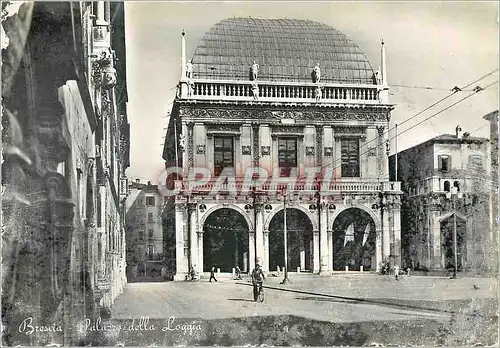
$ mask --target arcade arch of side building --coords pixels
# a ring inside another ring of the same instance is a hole
[[[175,236],[175,279],[183,280],[191,266],[199,272],[207,272],[213,266],[227,273],[238,264],[242,270],[251,270],[258,261],[267,273],[283,267],[283,207],[286,200],[287,214],[289,269],[322,273],[350,269],[379,270],[384,259],[400,264],[400,202],[401,195],[400,182],[389,182],[387,137],[391,110],[395,107],[389,103],[384,44],[381,49],[381,70],[374,71],[364,54],[354,42],[333,28],[317,22],[288,19],[284,20],[232,18],[217,23],[202,39],[188,65],[185,50],[185,33],[181,37],[183,49],[183,68],[167,131],[163,157],[167,164],[177,163],[183,170],[182,177],[175,181],[176,195],[166,199],[167,232]],[[263,168],[271,175],[268,182],[248,182],[245,172],[249,167]],[[214,176],[202,185],[189,179],[192,168],[203,168]],[[311,168],[321,169],[322,177],[290,186],[291,181],[307,179]],[[269,181],[289,186],[286,191],[274,190]],[[225,257],[220,250],[234,250],[233,257]],[[234,174],[220,181],[229,167]],[[255,189],[244,193],[243,187]]]

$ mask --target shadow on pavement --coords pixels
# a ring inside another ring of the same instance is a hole
[[[280,291],[309,295],[314,295],[307,297],[298,297],[295,299],[306,300],[323,301],[338,302],[356,304],[371,304],[408,309],[427,311],[468,316],[489,318],[494,317],[498,318],[497,313],[481,314],[488,311],[484,309],[499,308],[494,299],[486,299],[473,303],[472,299],[439,301],[424,301],[396,299],[373,299],[350,297],[336,295],[317,293],[299,290],[269,286],[264,286],[264,288]],[[472,313],[468,313],[462,309],[469,307],[477,307],[478,303],[484,310],[472,310]],[[236,283],[240,285],[249,285],[244,283]]]
[[[226,300],[230,301],[234,301],[249,302],[255,302],[254,300],[248,299],[235,299],[231,298]]]

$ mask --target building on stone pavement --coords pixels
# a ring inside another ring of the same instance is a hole
[[[443,134],[397,153],[397,180],[401,182],[403,192],[401,224],[403,267],[424,270],[446,270],[453,271],[455,265],[454,256],[454,219],[456,219],[457,253],[457,261],[458,271],[481,273],[490,270],[494,259],[492,244],[494,238],[492,227],[491,194],[491,179],[490,142],[487,138],[474,137],[457,126],[455,134]],[[391,175],[395,178],[396,154],[390,157]],[[452,204],[455,197],[455,210]]]
[[[125,170],[129,165],[129,141],[127,116],[125,110],[127,98],[125,75],[125,40],[121,31],[124,25],[123,3],[95,2],[2,2],[2,42],[6,44],[2,49],[2,257],[2,312],[3,342],[10,345],[80,344],[85,338],[79,326],[84,319],[109,314],[109,308],[125,284],[125,244],[123,223],[124,195],[120,183],[126,183]],[[52,327],[56,330],[30,335],[19,331],[20,324],[27,318],[32,320],[31,325]]]
[[[125,223],[127,254],[127,277],[129,282],[133,282],[142,277],[148,277],[159,278],[163,276],[162,271],[165,267],[162,211],[164,201],[162,196],[158,190],[158,185],[153,185],[149,180],[146,184],[140,182],[139,178],[134,182],[130,182],[126,202],[126,212]]]
[[[383,41],[381,48],[381,70],[377,76],[365,55],[351,39],[332,27],[308,20],[281,19],[232,18],[217,23],[205,35],[196,48],[187,74],[186,33],[181,33],[182,71],[168,125],[163,156],[166,166],[164,193],[167,197],[164,212],[167,235],[175,241],[175,258],[171,264],[177,280],[183,280],[191,266],[198,272],[207,272],[213,266],[229,274],[237,264],[243,272],[251,270],[258,261],[266,273],[284,267],[284,214],[286,210],[288,270],[327,274],[337,270],[380,270],[383,260],[400,264],[400,183],[389,181],[388,152],[388,126],[393,105],[388,100],[388,76]],[[176,165],[182,169],[171,175]]]

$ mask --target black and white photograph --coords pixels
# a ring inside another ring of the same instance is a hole
[[[420,347],[438,346],[499,347],[500,196],[499,111],[499,3],[490,1],[1,1],[1,151],[1,346],[39,346],[141,346],[259,346]]]

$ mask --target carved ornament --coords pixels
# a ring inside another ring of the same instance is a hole
[[[261,146],[261,153],[263,156],[266,155],[270,155],[270,146]]]
[[[243,145],[242,148],[242,154],[245,155],[251,155],[251,146],[249,145]]]
[[[199,154],[205,154],[205,145],[197,145],[196,149],[196,153]]]
[[[390,117],[389,111],[369,112],[360,111],[354,112],[330,111],[284,111],[235,109],[223,109],[179,107],[179,116],[184,117],[215,119],[252,119],[256,120],[265,119],[273,119],[277,120],[286,119],[302,120],[323,121],[349,121],[353,120],[364,121],[385,122],[389,121]]]

